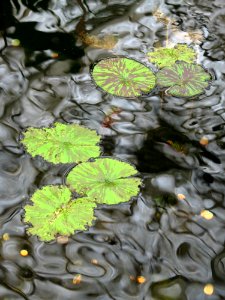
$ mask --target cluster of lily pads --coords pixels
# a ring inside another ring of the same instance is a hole
[[[91,225],[94,218],[94,210],[97,204],[106,204],[110,205],[128,201],[139,193],[139,187],[141,183],[141,179],[133,176],[137,175],[137,170],[129,163],[113,158],[100,156],[101,150],[99,145],[100,141],[100,137],[95,130],[89,129],[77,124],[69,124],[55,123],[52,127],[46,128],[28,128],[23,134],[23,138],[21,141],[28,153],[33,157],[40,156],[45,160],[54,164],[61,164],[76,163],[76,166],[68,173],[65,185],[49,185],[35,191],[30,200],[30,204],[25,205],[24,210],[25,210],[24,221],[31,225],[27,230],[31,235],[36,235],[43,241],[50,241],[58,236],[67,236],[74,233],[74,231],[86,229],[87,225]]]
[[[68,236],[78,230],[84,230],[87,226],[92,224],[94,217],[94,209],[98,203],[110,205],[128,201],[138,194],[141,182],[140,178],[134,177],[138,171],[129,163],[113,158],[101,156],[100,137],[95,131],[76,124],[69,124],[56,123],[50,128],[28,128],[23,135],[22,143],[29,154],[33,157],[40,156],[47,161],[54,164],[62,164],[75,163],[76,165],[68,174],[64,185],[49,185],[37,190],[30,199],[31,203],[24,207],[25,212],[24,221],[31,225],[28,229],[29,234],[37,235],[43,241],[51,241],[58,235]],[[150,61],[157,65],[159,71],[155,74],[146,66],[135,60],[123,57],[110,58],[99,61],[92,69],[92,76],[98,87],[112,95],[131,98],[150,93],[156,85],[161,88],[166,90],[167,94],[178,97],[193,97],[203,93],[205,88],[209,85],[211,75],[195,62],[196,54],[193,49],[183,44],[179,44],[172,48],[160,48],[148,54]]]
[[[92,77],[98,87],[102,90],[110,94],[117,96],[131,98],[140,96],[143,94],[148,94],[157,86],[163,90],[166,90],[167,95],[178,97],[194,97],[203,93],[205,88],[209,87],[209,82],[212,78],[210,74],[200,65],[196,64],[196,55],[195,50],[185,44],[178,44],[172,48],[167,48],[161,47],[152,52],[149,52],[148,55],[150,62],[156,65],[159,71],[156,74],[149,68],[136,60],[124,57],[114,57],[101,60],[95,64],[92,70]]]

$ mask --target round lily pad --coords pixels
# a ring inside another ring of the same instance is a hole
[[[139,191],[139,185],[141,184],[141,180],[139,178],[131,177],[137,174],[137,170],[133,166],[128,163],[120,161],[115,159],[107,158],[100,158],[93,162],[82,163],[72,169],[67,178],[67,184],[78,193],[85,195],[93,199],[98,203],[113,204],[117,204],[121,202],[129,201],[132,196],[136,196]]]
[[[24,221],[33,225],[26,230],[31,234],[38,236],[43,241],[49,241],[54,239],[58,235],[68,235],[73,234],[75,230],[85,230],[87,225],[91,225],[94,218],[94,209],[96,206],[95,202],[86,197],[73,200],[71,192],[66,186],[46,186],[41,189],[36,191],[31,198],[32,205],[25,205],[25,216]]]
[[[205,88],[209,87],[209,81],[212,79],[210,74],[205,71],[200,65],[195,64],[191,64],[184,62],[179,62],[169,67],[166,67],[160,70],[157,74],[157,85],[160,87],[169,88],[167,90],[167,94],[177,97],[191,97],[199,95],[203,93]]]
[[[174,47],[175,48],[169,48],[161,47],[157,49],[156,48],[153,52],[149,52],[148,55],[150,61],[155,64],[160,68],[167,67],[172,65],[178,60],[187,62],[188,63],[193,63],[196,59],[196,52],[190,47],[189,47],[185,44],[179,44]]]
[[[98,157],[100,154],[100,148],[98,145],[100,138],[96,132],[96,131],[89,129],[77,124],[69,124],[55,123],[54,127],[48,128],[34,128],[30,127],[24,132],[24,136],[22,142],[28,152],[34,157],[38,155],[43,157],[46,160],[55,164],[60,163],[69,163],[85,161],[93,157]]]
[[[99,61],[93,68],[92,75],[93,79],[98,86],[103,90],[110,94],[117,96],[124,97],[137,97],[143,94],[147,94],[154,88],[155,84],[155,76],[151,70],[143,64],[132,59],[126,58],[110,58]]]

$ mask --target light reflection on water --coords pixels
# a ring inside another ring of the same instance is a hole
[[[1,263],[0,272],[1,280],[0,291],[1,299],[71,299],[76,298],[106,300],[110,299],[181,300],[225,299],[224,279],[225,243],[224,224],[225,220],[224,201],[224,122],[225,118],[224,105],[224,35],[225,5],[221,0],[203,2],[198,0],[162,1],[99,1],[20,1],[14,0],[13,12],[5,3],[0,13],[5,12],[7,17],[1,15],[0,28],[3,35],[5,30],[8,47],[2,51],[0,61],[0,138],[1,144],[0,167],[0,207]],[[55,121],[77,122],[97,130],[103,137],[104,154],[131,160],[142,174],[144,185],[138,198],[126,203],[112,207],[100,206],[96,209],[96,223],[86,232],[81,232],[69,238],[68,243],[59,242],[44,243],[25,234],[25,227],[21,220],[24,204],[35,189],[44,185],[62,183],[67,169],[63,166],[52,166],[38,158],[34,160],[25,154],[19,143],[19,135],[26,126],[46,126]],[[136,99],[128,100],[106,95],[99,91],[90,79],[89,68],[96,60],[113,55],[127,55],[153,67],[148,61],[146,53],[158,44],[165,44],[166,32],[164,24],[157,21],[153,14],[159,7],[166,16],[173,18],[178,30],[170,31],[169,41],[191,43],[189,32],[201,30],[205,39],[198,41],[199,61],[216,76],[212,86],[197,100],[187,100],[168,97],[161,98],[161,93]],[[118,42],[113,50],[85,46],[77,36],[78,29],[85,26],[91,36],[106,35],[115,36]],[[109,126],[104,126],[106,117],[115,106],[119,112]],[[12,39],[20,39],[21,46],[11,46]],[[26,250],[28,255],[22,256],[20,250]],[[0,46],[4,47],[4,38],[0,39]],[[79,22],[83,14],[85,23]],[[208,141],[204,146],[203,137]]]

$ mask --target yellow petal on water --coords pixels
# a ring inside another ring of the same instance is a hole
[[[204,211],[201,211],[200,215],[207,220],[211,220],[214,216],[213,213],[207,210],[202,210]]]
[[[16,47],[20,45],[20,40],[18,39],[13,39],[11,42],[12,46],[15,46]]]
[[[177,198],[180,200],[184,200],[186,198],[184,194],[177,194]]]
[[[204,136],[200,139],[199,143],[204,146],[208,145],[209,141],[207,137]]]
[[[204,291],[205,294],[209,296],[213,294],[214,290],[214,286],[211,284],[206,284],[203,291]]]
[[[4,241],[8,241],[10,238],[10,237],[8,233],[4,233],[2,237]]]
[[[98,260],[96,259],[92,259],[91,262],[92,264],[97,265],[98,264]]]
[[[26,249],[22,249],[21,251],[20,249],[20,255],[24,257],[28,255],[28,251]]]
[[[142,284],[146,282],[146,278],[143,276],[138,276],[137,278],[137,282],[140,284]]]
[[[73,280],[73,284],[80,284],[82,280],[82,275],[80,274],[78,274],[74,276]]]

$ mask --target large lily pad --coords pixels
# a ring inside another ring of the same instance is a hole
[[[25,205],[25,222],[31,223],[32,227],[28,228],[28,232],[33,235],[37,235],[42,241],[49,241],[54,239],[58,235],[68,235],[73,234],[75,230],[85,230],[87,225],[91,225],[94,215],[93,215],[96,204],[88,198],[79,198],[75,200],[71,200],[71,192],[66,186],[48,186],[36,191],[31,198],[33,205]]]
[[[102,89],[110,94],[123,97],[137,97],[144,93],[148,93],[154,88],[155,84],[155,76],[151,70],[144,65],[132,59],[124,58],[110,58],[99,61],[94,67],[92,72],[92,76],[97,85]]]
[[[170,88],[167,90],[167,94],[177,97],[191,97],[199,95],[203,93],[205,88],[209,87],[209,82],[211,79],[211,75],[204,70],[200,65],[194,64],[189,64],[184,62],[180,62],[175,64],[170,67],[166,67],[160,70],[157,74],[157,83],[159,87]]]
[[[82,161],[86,161],[90,158],[94,158],[100,156],[100,147],[96,145],[100,142],[100,138],[95,131],[84,127],[77,124],[69,124],[55,123],[54,127],[48,128],[28,128],[28,130],[24,132],[24,137],[22,142],[28,152],[34,157],[38,155],[41,156],[46,160],[53,163],[77,163]]]
[[[69,174],[67,178],[67,184],[77,192],[86,195],[91,198],[95,199],[97,203],[113,204],[117,204],[121,202],[129,201],[132,196],[136,196],[139,191],[139,185],[141,184],[141,180],[138,178],[130,178],[137,173],[136,169],[131,165],[125,162],[120,161],[115,159],[105,158],[99,158],[94,162],[90,162],[82,163],[74,168]]]
[[[186,45],[187,44],[179,44],[172,48],[166,48],[162,47],[154,50],[154,52],[149,52],[148,55],[150,61],[155,64],[160,68],[173,65],[178,60],[187,62],[188,63],[192,63],[194,62],[196,58],[196,54],[194,50]]]

